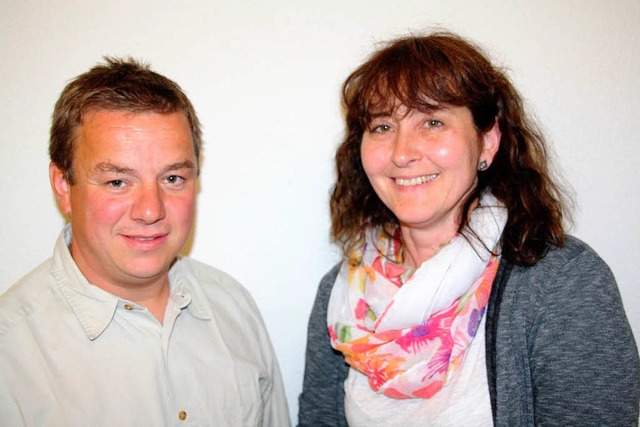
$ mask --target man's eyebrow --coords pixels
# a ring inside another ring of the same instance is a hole
[[[162,169],[163,173],[183,169],[195,169],[195,167],[194,163],[190,160],[186,160],[184,161],[175,163],[167,165]]]
[[[127,174],[133,173],[136,171],[129,167],[118,165],[107,161],[105,162],[101,162],[95,165],[94,170],[100,173],[108,172],[117,173]],[[195,169],[195,166],[193,162],[189,160],[185,160],[185,161],[173,163],[166,166],[162,168],[162,173],[183,169]]]
[[[105,172],[126,173],[130,173],[134,170],[128,167],[119,165],[109,162],[101,162],[96,164],[94,168],[95,172]]]

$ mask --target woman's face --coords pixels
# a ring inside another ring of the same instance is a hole
[[[469,108],[442,106],[428,113],[401,107],[392,114],[374,117],[363,135],[361,150],[362,163],[366,174],[377,195],[395,215],[403,228],[430,230],[439,233],[455,233],[459,224],[459,211],[466,198],[476,185],[478,165],[482,159],[490,165],[499,145],[500,133],[497,124],[485,134],[479,134],[474,125]]]

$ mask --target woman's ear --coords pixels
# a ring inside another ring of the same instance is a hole
[[[487,162],[487,168],[492,163],[495,156],[496,155],[500,145],[501,133],[498,121],[496,120],[494,123],[493,127],[482,135],[482,142],[483,146],[482,151],[480,156],[480,160]]]
[[[71,186],[65,176],[64,172],[52,161],[49,166],[49,170],[50,182],[61,212],[65,215],[71,215],[71,199],[70,201]]]

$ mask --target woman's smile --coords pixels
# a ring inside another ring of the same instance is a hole
[[[395,178],[395,182],[397,185],[406,187],[419,185],[425,183],[430,182],[437,178],[439,174],[435,174],[425,175],[417,177],[411,178]]]

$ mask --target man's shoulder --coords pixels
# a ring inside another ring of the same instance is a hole
[[[185,275],[191,284],[198,306],[203,307],[199,304],[205,304],[209,312],[227,329],[232,325],[233,332],[238,335],[254,336],[264,328],[261,313],[255,301],[249,291],[234,278],[230,275],[219,269],[187,257],[183,257],[179,260],[181,273]]]
[[[217,268],[189,257],[184,257],[179,260],[181,267],[181,271],[192,279],[206,296],[208,299],[216,301],[231,299],[254,305],[253,299],[245,287],[237,280],[229,274]]]
[[[189,257],[182,257],[179,262],[181,263],[183,271],[187,274],[196,279],[197,283],[203,286],[207,287],[227,289],[230,288],[237,291],[244,290],[244,287],[233,277],[229,274],[217,268],[210,265]]]
[[[30,317],[34,311],[38,310],[54,297],[53,286],[55,282],[55,278],[52,272],[51,259],[48,259],[19,280],[2,294],[0,296],[0,336],[2,335],[14,325]]]

